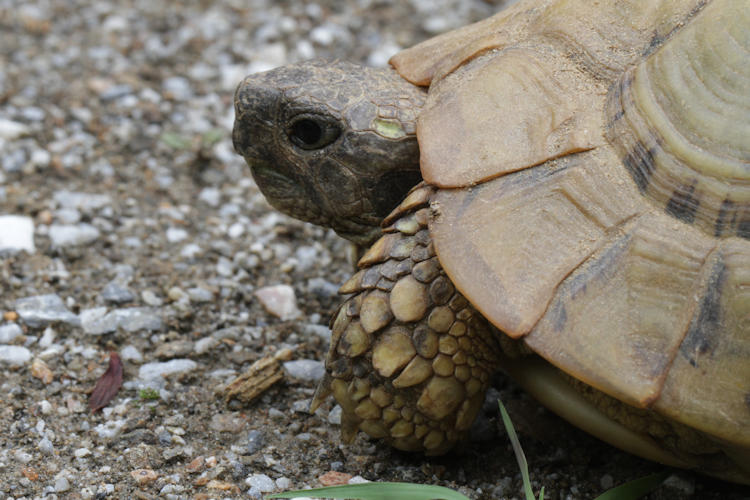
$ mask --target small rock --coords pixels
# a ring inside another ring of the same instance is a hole
[[[209,302],[214,300],[214,295],[211,291],[204,288],[198,287],[188,288],[187,293],[191,301],[197,303],[202,303]]]
[[[38,442],[37,447],[43,454],[48,455],[52,455],[54,452],[54,447],[52,442],[46,436]]]
[[[16,122],[2,118],[0,118],[0,138],[8,140],[14,140],[31,132],[28,126],[22,123]]]
[[[0,363],[5,363],[11,365],[20,366],[26,364],[31,358],[31,351],[25,347],[8,345],[0,345]]]
[[[205,187],[199,194],[198,199],[202,201],[212,207],[218,207],[220,203],[221,199],[221,192],[219,189],[211,187]]]
[[[0,325],[0,344],[7,344],[13,341],[17,337],[23,334],[23,330],[18,324],[14,323],[9,323],[4,325]]]
[[[67,309],[59,295],[53,294],[26,297],[16,300],[15,305],[15,309],[25,323],[31,327],[37,327],[44,326],[52,322],[62,322],[77,326],[81,325],[78,317]]]
[[[228,414],[217,414],[212,417],[209,426],[212,430],[222,432],[228,432],[235,433],[240,432],[247,422],[243,419],[235,414],[230,413]]]
[[[188,232],[184,229],[180,228],[171,227],[166,230],[165,236],[168,242],[172,243],[176,243],[185,240],[189,236]]]
[[[119,353],[122,360],[126,360],[133,361],[139,363],[143,360],[143,356],[137,348],[131,345],[129,345],[122,348]]]
[[[244,447],[243,453],[247,455],[251,455],[255,453],[261,449],[265,444],[265,436],[261,431],[257,430],[252,430],[248,432],[247,436],[238,443],[238,446]]]
[[[176,340],[159,345],[154,354],[158,359],[170,359],[187,356],[194,351],[194,342],[187,340]]]
[[[159,307],[163,305],[162,299],[158,297],[155,293],[149,290],[144,290],[141,294],[141,298],[143,302],[150,306],[155,307]]]
[[[62,208],[72,208],[85,211],[86,212],[99,209],[104,207],[110,205],[112,201],[110,196],[106,194],[101,194],[78,192],[73,192],[65,190],[61,190],[54,194],[53,198]]]
[[[160,315],[150,308],[144,308],[136,307],[132,308],[116,309],[106,314],[106,308],[98,308],[83,310],[80,315],[82,327],[86,333],[93,335],[99,335],[116,331],[119,327],[129,332],[134,332],[140,330],[157,331],[162,329],[163,323]]]
[[[159,476],[153,470],[149,469],[137,469],[132,471],[131,471],[130,475],[135,481],[139,485],[143,486],[151,483],[155,481]]]
[[[67,491],[70,489],[70,485],[68,479],[64,477],[60,477],[55,480],[54,487],[54,489],[56,493],[62,493]]]
[[[255,295],[267,311],[273,315],[285,321],[294,319],[300,316],[301,312],[297,307],[294,289],[290,286],[286,285],[274,285],[261,288],[255,291]]]
[[[335,471],[329,471],[324,474],[317,479],[324,486],[332,486],[348,484],[348,482],[352,479],[352,475],[347,473]]]
[[[284,362],[283,366],[285,370],[290,376],[301,380],[310,381],[318,381],[322,379],[325,373],[324,363],[316,360],[303,359],[301,360],[297,360]]]
[[[74,451],[74,456],[77,458],[82,458],[87,456],[91,454],[90,450],[86,448],[79,448],[75,450]]]
[[[127,288],[116,281],[110,281],[102,290],[101,295],[104,300],[111,303],[121,304],[123,303],[132,302],[135,298],[134,294]]]
[[[195,370],[198,366],[196,362],[188,359],[175,359],[165,362],[153,362],[142,365],[139,369],[139,379],[146,381],[148,380],[166,376],[177,373],[183,373]]]
[[[36,359],[32,362],[31,369],[31,375],[36,378],[42,381],[46,385],[50,384],[53,380],[54,377],[52,372],[45,362],[40,359]]]
[[[8,215],[0,216],[0,252],[4,252],[13,253],[23,251],[30,253],[35,253],[35,247],[33,239],[34,231],[34,224],[32,218],[23,216]]]
[[[276,486],[275,482],[268,476],[264,474],[254,474],[245,479],[245,483],[249,486],[257,488],[260,492],[266,493],[271,492],[275,490]]]
[[[76,225],[54,224],[49,227],[49,236],[53,247],[59,248],[64,247],[86,245],[98,239],[100,235],[99,229],[87,223],[82,223]]]

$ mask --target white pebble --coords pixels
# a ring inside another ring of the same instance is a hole
[[[16,122],[2,118],[0,118],[0,138],[10,140],[16,139],[20,137],[29,133],[30,131],[29,127],[22,123]]]
[[[32,355],[30,350],[25,347],[10,345],[0,345],[0,363],[5,363],[18,366],[23,365],[29,361]]]
[[[33,239],[34,231],[34,225],[33,221],[30,217],[10,215],[4,215],[0,217],[0,252],[7,252],[12,253],[22,251],[26,251],[30,253],[35,253],[35,248]]]
[[[196,362],[188,359],[175,359],[164,362],[153,362],[142,365],[139,369],[139,379],[144,380],[148,380],[157,378],[176,373],[189,372],[195,370],[198,366]]]
[[[138,349],[131,345],[123,347],[120,351],[120,356],[122,360],[128,360],[140,363],[143,359],[142,355]]]
[[[273,315],[283,320],[290,320],[299,317],[301,313],[297,306],[295,293],[293,288],[288,285],[274,285],[261,288],[255,291],[255,295],[267,311]]]
[[[62,247],[86,245],[94,241],[99,238],[100,234],[99,230],[95,226],[85,223],[75,225],[59,224],[50,225],[48,234],[52,243],[53,247]]]
[[[257,488],[260,491],[264,493],[272,492],[276,489],[276,485],[274,481],[268,476],[264,474],[254,474],[245,479],[245,483],[249,486]]]
[[[70,485],[68,480],[64,477],[61,477],[55,480],[54,488],[55,492],[60,493],[67,491],[70,489]]]
[[[4,325],[0,325],[0,344],[5,344],[9,343],[19,336],[23,334],[23,330],[18,324],[14,323],[9,323]]]
[[[87,456],[91,453],[89,449],[85,448],[79,448],[75,450],[74,451],[74,456],[77,458],[82,458]]]
[[[305,359],[289,361],[283,363],[285,371],[292,377],[304,380],[317,381],[322,379],[325,373],[325,370],[323,362],[315,360]]]
[[[185,229],[173,227],[167,229],[165,234],[168,242],[172,243],[176,243],[184,240],[188,237],[188,233]]]
[[[44,437],[38,442],[37,446],[40,451],[46,455],[50,455],[54,453],[54,447],[52,442],[46,437]]]

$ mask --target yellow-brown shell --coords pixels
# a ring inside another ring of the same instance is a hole
[[[484,315],[511,337],[520,338],[553,364],[586,383],[635,406],[652,408],[734,447],[746,457],[750,451],[750,0],[600,0],[523,0],[497,16],[404,51],[391,61],[407,80],[431,87],[428,100],[417,125],[425,180],[442,188],[433,198],[431,230],[439,258],[450,278]]]

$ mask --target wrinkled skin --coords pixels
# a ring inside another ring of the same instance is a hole
[[[239,85],[235,97],[236,119],[233,134],[234,148],[245,158],[260,189],[273,207],[296,218],[334,229],[339,235],[360,245],[367,245],[380,235],[380,222],[421,178],[419,171],[419,152],[416,137],[416,118],[425,99],[425,90],[407,83],[391,68],[368,68],[344,62],[309,61],[249,76]]]

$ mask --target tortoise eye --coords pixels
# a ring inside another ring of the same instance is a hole
[[[339,125],[326,117],[311,115],[302,115],[295,118],[291,123],[288,132],[289,138],[293,144],[302,149],[307,150],[321,149],[335,141],[341,133],[341,129]]]

